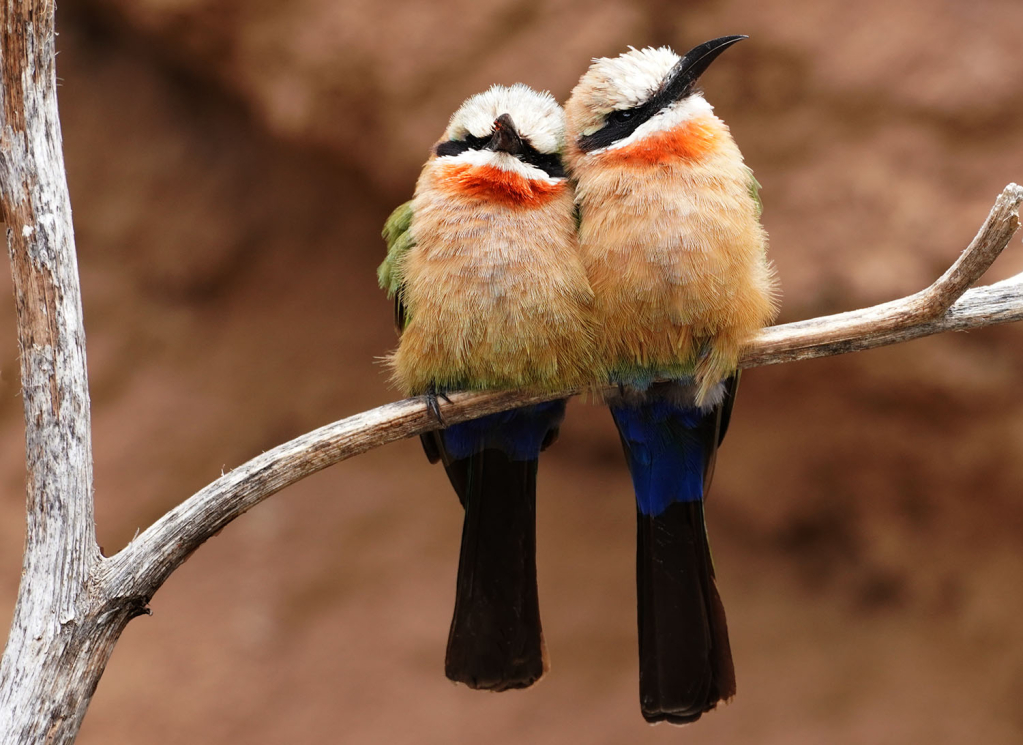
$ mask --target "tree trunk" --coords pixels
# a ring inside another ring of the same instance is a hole
[[[2,86],[0,105],[0,180],[16,300],[26,432],[28,522],[22,578],[10,636],[0,668],[0,742],[11,745],[23,743],[71,743],[75,739],[89,700],[127,614],[119,609],[106,618],[90,615],[89,576],[100,559],[94,529],[89,405],[81,302],[55,92],[53,4],[42,0],[5,0],[0,39]]]

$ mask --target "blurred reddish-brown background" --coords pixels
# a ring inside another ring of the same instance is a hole
[[[408,197],[425,155],[459,101],[493,83],[522,81],[564,97],[593,56],[617,54],[628,45],[670,44],[680,49],[729,32],[752,36],[711,68],[704,86],[763,184],[766,223],[784,291],[783,321],[818,315],[909,294],[935,278],[967,243],[1005,183],[1023,179],[1023,6],[1010,0],[640,2],[347,0],[67,0],[58,8],[60,101],[83,285],[93,408],[98,533],[108,553],[221,471],[310,428],[394,399],[376,359],[394,345],[390,305],[375,285],[379,227],[391,207]],[[607,413],[575,402],[561,441],[542,466],[538,530],[541,601],[553,668],[547,679],[526,693],[482,694],[448,684],[441,672],[462,519],[441,470],[428,465],[416,441],[394,444],[330,469],[267,501],[201,549],[152,601],[153,616],[130,624],[102,680],[81,734],[81,743],[627,743],[1020,743],[1023,727],[1023,326],[952,335],[846,357],[767,368],[748,373],[718,471],[709,518],[739,677],[736,701],[683,731],[645,725],[638,712],[634,623],[633,512],[628,478]],[[5,629],[17,590],[23,534],[23,433],[11,302],[0,322],[0,625]],[[1019,236],[991,273],[997,279],[1023,270]]]

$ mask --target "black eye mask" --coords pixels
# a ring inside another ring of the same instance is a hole
[[[542,170],[549,176],[553,178],[565,178],[565,172],[559,155],[542,153],[534,148],[528,140],[523,137],[522,142],[523,147],[522,151],[517,157],[524,162]],[[439,143],[435,147],[434,152],[438,157],[458,155],[469,150],[484,150],[491,140],[491,136],[479,137],[469,134],[462,140],[455,139]]]
[[[602,127],[594,133],[580,137],[576,143],[581,151],[588,152],[608,146],[633,134],[639,126],[670,105],[700,92],[696,82],[714,60],[727,48],[747,37],[740,35],[734,35],[714,39],[694,47],[682,57],[668,73],[658,89],[652,94],[649,100],[633,108],[613,111],[608,114]]]
[[[637,128],[677,100],[670,93],[668,86],[662,86],[662,90],[658,91],[646,102],[634,108],[609,112],[603,127],[592,134],[580,137],[577,144],[582,152],[588,152],[608,146],[633,134]]]

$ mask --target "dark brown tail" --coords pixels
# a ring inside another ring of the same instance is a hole
[[[535,505],[537,460],[512,460],[500,450],[486,449],[468,458],[451,462],[445,467],[466,509],[458,570],[454,613],[448,640],[445,667],[447,678],[476,689],[498,691],[528,687],[539,679],[548,668],[539,612],[535,555]]]
[[[647,722],[691,723],[735,694],[735,679],[724,608],[715,585],[714,572],[705,529],[702,501],[674,502],[661,515],[653,516],[638,513],[637,574],[641,710]]]

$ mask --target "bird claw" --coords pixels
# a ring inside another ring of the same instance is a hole
[[[435,387],[431,387],[425,394],[425,401],[428,412],[433,416],[442,427],[445,423],[440,411],[439,403],[439,399],[443,399],[446,403],[452,403],[450,399],[444,391],[438,391]]]

